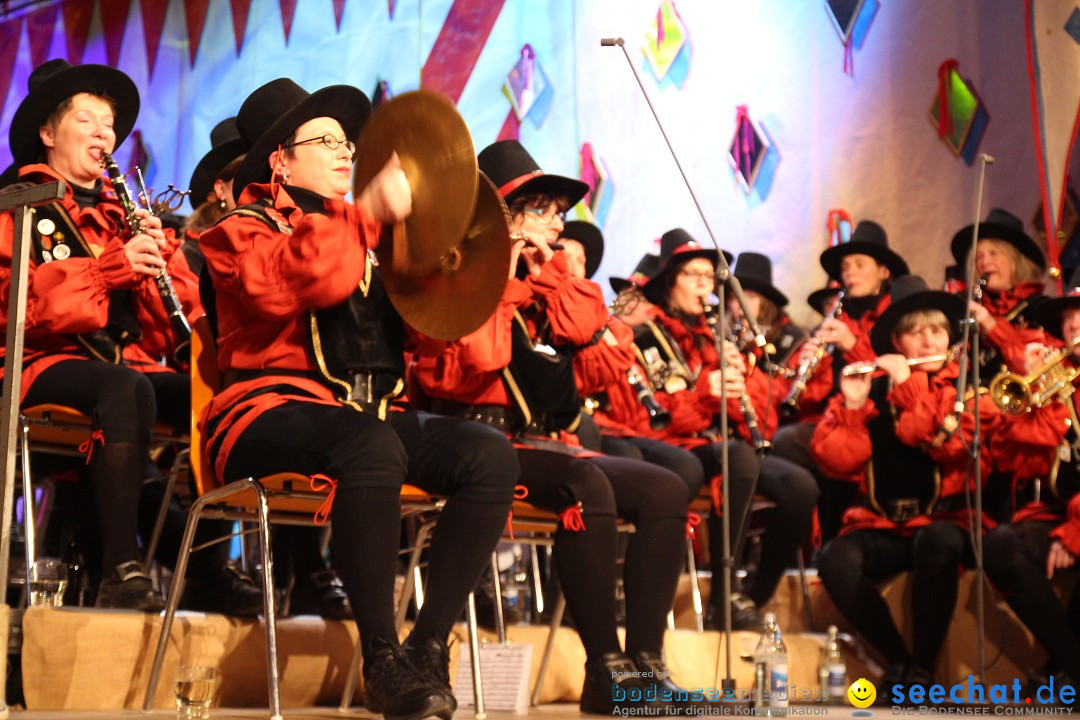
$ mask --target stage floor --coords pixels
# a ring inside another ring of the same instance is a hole
[[[157,719],[176,718],[175,711],[159,710],[147,713],[135,710],[122,711],[39,711],[13,712],[9,717],[30,720],[89,720],[98,719],[121,720],[130,718]],[[343,713],[334,708],[287,709],[284,714],[285,720],[320,720],[334,718],[381,718],[381,716],[355,710]],[[580,714],[576,703],[552,703],[529,709],[528,717],[549,720],[569,720],[573,718],[601,717]],[[806,706],[798,706],[788,717],[795,719],[803,716],[828,720],[852,717],[853,708],[846,706],[822,708]],[[243,720],[268,717],[267,710],[214,708],[211,713],[211,720]],[[874,718],[892,717],[896,714],[892,708],[872,708],[871,713]],[[518,717],[506,712],[490,712],[486,716],[493,720],[507,720]],[[455,720],[472,720],[475,716],[470,712],[466,711],[455,714]],[[1023,717],[1043,717],[1051,714],[1030,714]],[[994,715],[992,707],[984,706],[988,715]],[[1057,715],[1069,713],[1060,711]],[[969,706],[967,710],[975,709]]]

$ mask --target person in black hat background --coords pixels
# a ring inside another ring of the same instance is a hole
[[[203,261],[198,246],[198,236],[236,207],[233,191],[233,180],[242,160],[246,146],[236,127],[236,119],[234,115],[219,122],[210,132],[211,148],[198,162],[189,181],[190,195],[193,211],[186,221],[184,226],[185,242],[182,247],[195,274],[201,275]],[[216,327],[216,312],[210,322]],[[207,311],[208,316],[212,314],[208,306]]]
[[[92,505],[100,538],[102,576],[97,595],[98,606],[158,611],[164,606],[143,569],[137,545],[139,493],[149,465],[148,447],[154,422],[159,419],[181,430],[189,425],[189,378],[158,362],[161,357],[172,358],[177,343],[153,278],[166,267],[189,319],[202,314],[196,284],[172,231],[162,231],[160,220],[138,210],[144,232],[131,236],[123,209],[103,173],[103,158],[127,138],[139,112],[139,96],[134,84],[123,72],[101,65],[72,66],[58,58],[36,67],[28,79],[29,91],[14,114],[8,136],[20,182],[32,184],[64,180],[68,186],[63,200],[35,209],[29,272],[22,407],[49,403],[73,407],[93,418],[94,434],[86,462]],[[12,246],[11,215],[0,217],[0,285],[9,282]],[[6,290],[1,315],[8,321]]]
[[[730,497],[723,509],[730,517],[729,534],[732,551],[740,546],[760,469],[760,460],[746,440],[749,436],[737,398],[747,393],[745,360],[732,342],[724,340],[722,346],[726,356],[726,373],[721,376],[713,329],[706,315],[706,306],[715,288],[718,251],[702,248],[684,228],[667,231],[660,239],[661,270],[644,285],[643,294],[659,308],[654,323],[648,323],[637,334],[636,343],[643,353],[653,353],[665,362],[666,390],[680,406],[672,405],[672,423],[662,433],[663,440],[691,451],[700,461],[712,494],[714,510],[708,518],[710,555],[715,570],[724,557],[720,489],[722,443],[727,442],[730,474]],[[738,592],[731,599],[734,629],[759,630],[762,623],[754,602]],[[730,427],[735,431],[731,440],[718,437],[721,385],[726,384]],[[713,629],[721,622],[723,605],[719,585],[715,585],[705,623]]]
[[[982,383],[988,383],[1004,366],[1015,372],[1024,372],[1025,350],[1028,343],[1047,343],[1037,324],[1037,309],[1045,299],[1043,278],[1048,264],[1044,251],[1024,230],[1023,222],[1017,216],[995,207],[979,225],[974,265],[976,276],[983,281],[981,302],[975,304],[972,309],[985,345],[980,365]],[[969,256],[974,228],[971,224],[956,233],[951,242],[951,252],[958,266],[965,269],[971,266]]]
[[[840,536],[823,548],[818,571],[834,603],[854,627],[884,658],[888,667],[883,683],[931,684],[956,601],[959,565],[973,568],[974,558],[969,536],[974,523],[967,496],[974,487],[968,469],[974,426],[972,410],[967,410],[955,434],[943,433],[945,418],[954,411],[958,364],[947,351],[965,314],[963,298],[941,291],[930,291],[920,276],[908,276],[893,282],[891,303],[870,332],[878,372],[841,376],[841,393],[833,397],[813,437],[812,455],[830,475],[857,485],[860,499],[846,512]],[[987,395],[977,396],[982,426],[981,461],[987,474],[991,463],[1000,464],[1025,436],[1024,422],[1004,417]],[[905,570],[911,570],[914,648],[908,650],[875,584]],[[944,355],[941,359],[910,365],[909,360]]]
[[[822,542],[827,542],[839,531],[843,514],[854,498],[853,486],[828,477],[810,456],[810,444],[817,422],[828,398],[839,390],[838,373],[847,363],[872,361],[876,357],[868,337],[877,320],[889,306],[891,282],[909,272],[904,259],[889,247],[887,233],[877,222],[865,220],[858,223],[849,241],[829,248],[820,255],[820,262],[831,282],[839,283],[844,292],[841,312],[838,318],[826,318],[798,352],[796,367],[809,359],[821,345],[833,345],[833,352],[823,356],[808,381],[799,403],[798,421],[786,425],[777,432],[773,444],[773,454],[793,462],[815,474],[821,489],[818,516]]]
[[[1023,445],[1018,443],[1014,451],[1005,456],[1009,458],[1015,509],[1010,522],[992,529],[984,539],[984,562],[987,576],[1050,656],[1044,674],[1054,676],[1056,686],[1073,685],[1080,674],[1080,594],[1074,590],[1062,603],[1050,582],[1054,576],[1073,572],[1080,549],[1080,458],[1078,454],[1077,416],[1074,395],[1058,396],[1052,402],[1021,416],[1028,421]],[[1067,344],[1080,337],[1080,271],[1076,271],[1062,297],[1045,300],[1036,311],[1035,318],[1050,336]],[[1047,349],[1037,345],[1029,349],[1028,373],[1045,362]],[[1080,351],[1074,350],[1065,367],[1080,362]],[[1039,677],[1038,685],[1048,681]]]
[[[797,550],[806,542],[820,494],[816,480],[810,471],[774,453],[769,453],[762,460],[755,491],[773,501],[761,540],[761,555],[754,574],[743,584],[743,594],[759,609],[771,599],[787,568],[795,564]],[[772,282],[772,263],[767,256],[753,252],[743,252],[736,259],[733,271],[744,289],[750,312],[754,313],[770,346],[764,349],[751,346],[741,350],[747,370],[747,388],[767,439],[772,439],[777,431],[780,401],[786,394],[789,381],[779,377],[771,377],[766,363],[783,364],[806,338],[805,331],[793,324],[783,311],[789,300]],[[743,308],[730,292],[727,297],[729,328],[744,324]]]
[[[420,358],[412,372],[436,412],[477,419],[503,429],[515,442],[528,502],[564,518],[554,538],[554,562],[569,612],[586,651],[586,674],[580,701],[581,712],[609,715],[630,706],[663,714],[673,703],[641,699],[651,683],[672,690],[661,655],[667,613],[671,609],[681,568],[688,504],[685,484],[672,472],[648,463],[586,451],[578,443],[581,409],[573,368],[580,353],[598,354],[609,313],[598,285],[573,274],[565,251],[551,249],[564,228],[563,213],[584,196],[588,185],[567,177],[544,173],[525,148],[513,140],[496,142],[478,153],[479,169],[490,178],[509,207],[513,245],[509,280],[496,313],[476,332],[448,345],[441,358]],[[629,539],[624,567],[626,603],[625,653],[616,628],[617,517],[632,522],[637,530]],[[615,699],[613,686],[640,694],[635,699]]]
[[[457,706],[449,685],[447,638],[503,531],[518,470],[513,449],[502,434],[478,424],[390,406],[404,389],[404,324],[388,299],[378,271],[368,258],[382,226],[409,216],[413,195],[395,154],[352,204],[344,201],[351,188],[354,141],[371,110],[367,97],[356,88],[338,84],[310,94],[284,77],[256,89],[242,104],[235,122],[248,149],[233,182],[238,209],[199,237],[215,290],[220,332],[218,355],[226,386],[200,419],[216,474],[222,480],[287,471],[331,478],[332,553],[360,631],[367,708],[393,718],[450,717]],[[425,603],[404,646],[397,642],[393,604],[400,526],[400,489],[405,481],[447,498],[429,550]]]

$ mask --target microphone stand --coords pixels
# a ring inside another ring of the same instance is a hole
[[[766,340],[749,306],[740,282],[733,274],[709,224],[702,207],[686,175],[633,62],[626,50],[623,38],[601,38],[601,46],[619,46],[644,97],[699,214],[709,237],[718,252],[717,279],[719,338],[726,338],[726,309],[724,287],[728,286],[742,308],[747,324],[754,337],[755,344],[762,349],[763,358],[768,356],[765,352]],[[734,700],[735,682],[731,672],[732,659],[731,636],[731,573],[734,565],[730,537],[730,512],[728,426],[727,394],[723,383],[721,383],[720,409],[722,496],[725,508],[722,517],[723,539],[723,586],[724,630],[726,658],[725,675],[720,684],[723,692],[722,700]],[[719,355],[719,367],[722,378],[726,370],[722,343]],[[719,677],[719,653],[716,674]]]
[[[985,649],[984,634],[985,626],[983,585],[985,581],[983,562],[982,514],[981,423],[978,392],[981,384],[979,359],[980,349],[980,333],[976,327],[973,308],[976,289],[982,281],[976,281],[976,251],[980,221],[986,166],[995,162],[992,157],[984,153],[980,157],[980,164],[975,217],[967,263],[967,314],[962,323],[961,353],[959,359],[959,376],[957,382],[957,396],[954,408],[954,416],[958,432],[965,407],[964,397],[967,391],[968,364],[971,360],[972,384],[975,390],[973,407],[974,427],[970,449],[975,489],[974,548],[977,575],[976,582],[977,659],[979,683],[985,682]]]

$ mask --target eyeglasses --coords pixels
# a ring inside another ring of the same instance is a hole
[[[320,137],[311,138],[294,142],[290,144],[282,146],[284,149],[312,143],[320,143],[330,150],[335,150],[343,144],[350,154],[355,154],[356,146],[351,140],[340,140],[331,134],[326,134]]]
[[[678,274],[681,276],[687,277],[694,281],[704,280],[710,282],[715,282],[716,278],[715,272],[697,272],[685,270],[680,270]]]
[[[553,210],[550,206],[547,208],[532,208],[528,207],[524,208],[524,212],[532,214],[536,216],[537,221],[543,224],[551,224],[557,216],[564,224],[566,213]]]

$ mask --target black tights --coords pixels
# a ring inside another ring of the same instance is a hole
[[[655,466],[623,458],[601,456],[587,459],[544,450],[523,449],[518,452],[523,484],[529,489],[528,501],[540,508],[559,513],[580,502],[585,528],[579,531],[561,529],[556,533],[554,556],[562,590],[590,661],[620,649],[615,622],[615,599],[617,540],[616,517],[632,522],[636,531],[630,536],[623,575],[627,606],[626,653],[661,652],[667,611],[671,609],[682,564],[688,501],[685,483],[673,473]]]
[[[87,464],[96,522],[101,537],[102,565],[106,572],[121,563],[138,559],[137,533],[140,494],[146,473],[147,455],[154,422],[160,413],[171,421],[186,425],[189,380],[187,376],[170,373],[143,374],[127,367],[90,360],[62,360],[43,371],[26,392],[23,407],[51,403],[71,407],[91,416],[94,429],[101,431],[101,439],[93,443]]]
[[[817,423],[798,422],[781,427],[773,439],[771,456],[789,461],[811,473],[819,486],[820,490],[818,513],[822,542],[827,543],[837,535],[842,525],[843,516],[848,507],[852,505],[858,494],[858,486],[853,483],[833,479],[823,474],[810,455],[810,445]]]
[[[1048,653],[1055,669],[1066,671],[1071,679],[1080,678],[1080,645],[1077,640],[1075,620],[1080,618],[1080,593],[1072,592],[1067,615],[1046,575],[1046,561],[1051,542],[1049,533],[1058,523],[1024,522],[1019,525],[1000,525],[984,537],[984,563],[987,576],[1002,594],[1016,614],[1025,624]]]
[[[920,529],[911,537],[904,537],[885,530],[858,530],[836,538],[823,551],[820,563],[820,577],[833,602],[855,629],[893,665],[908,666],[914,664],[932,674],[955,608],[960,567],[973,567],[974,559],[967,532],[955,524],[939,521]],[[909,652],[876,584],[907,570],[912,574],[912,607],[914,630],[914,652]]]

